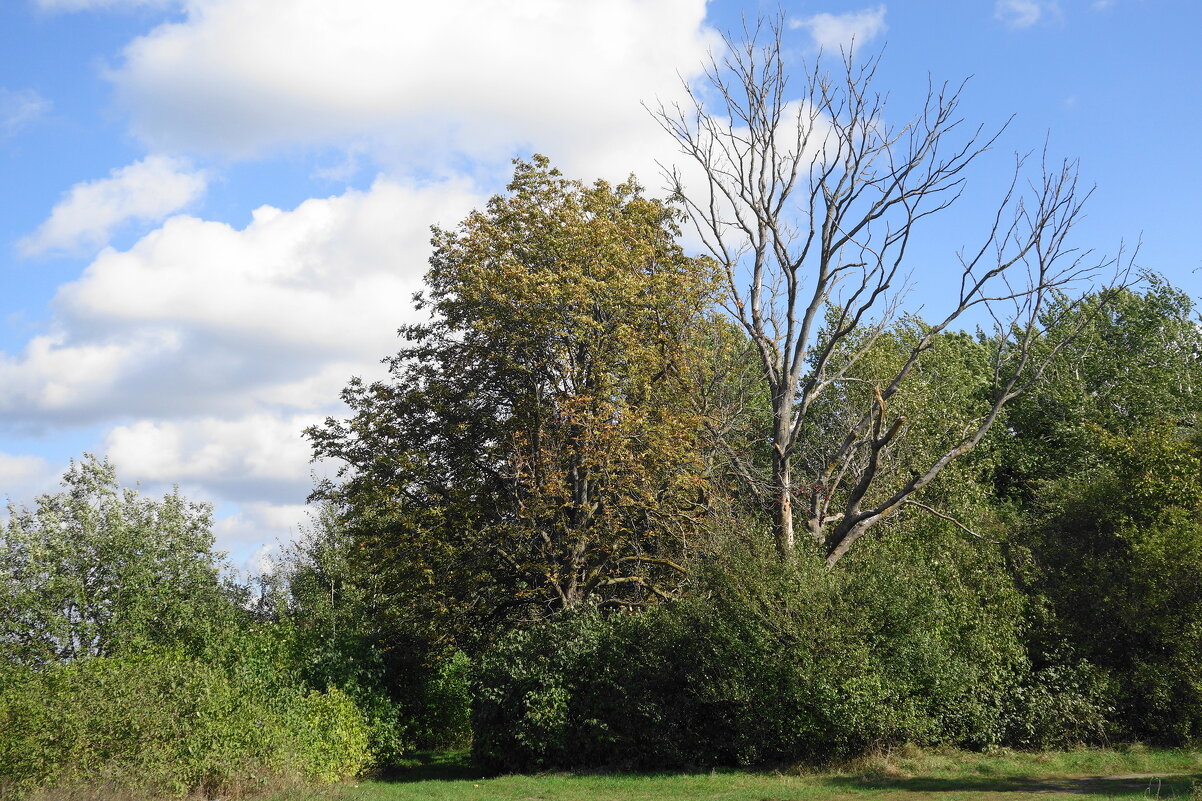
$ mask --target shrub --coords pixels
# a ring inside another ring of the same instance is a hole
[[[172,651],[155,651],[136,656],[101,657],[38,669],[9,669],[0,696],[0,774],[9,777],[8,795],[17,796],[33,788],[99,783],[141,791],[181,795],[189,791],[243,793],[284,778],[330,781],[357,773],[369,763],[367,724],[348,697],[336,689],[313,693],[278,683],[279,677],[188,658]]]
[[[569,767],[673,768],[837,760],[896,743],[949,744],[979,749],[1012,742],[1052,743],[1095,738],[1104,727],[1104,711],[1087,670],[1051,667],[1032,674],[1022,638],[1023,602],[995,553],[926,531],[927,551],[899,537],[865,549],[839,571],[827,572],[817,558],[786,566],[770,562],[727,560],[700,578],[694,597],[637,614],[605,614],[596,607],[581,606],[545,623],[513,633],[480,659],[474,674],[473,751],[482,767],[506,771]]]
[[[639,615],[605,617],[595,607],[575,611],[545,625],[515,633],[482,660],[476,673],[473,751],[480,765],[494,770],[525,770],[557,767],[684,768],[831,757],[860,750],[895,727],[893,709],[877,675],[865,669],[868,655],[862,643],[807,640],[774,629],[764,618],[693,601]]]
[[[433,671],[423,690],[420,694],[423,708],[415,717],[419,724],[417,741],[421,747],[436,749],[452,749],[464,747],[470,742],[471,735],[470,718],[470,660],[463,651],[455,651]]]
[[[1048,650],[1070,650],[1093,665],[1115,708],[1114,727],[1119,737],[1172,746],[1188,745],[1202,736],[1202,554],[1202,451],[1194,427],[1166,421],[1132,435],[1115,436],[1095,430],[1104,466],[1041,486],[1042,519],[1027,532],[1032,564],[1032,592],[1047,608],[1038,630]]]

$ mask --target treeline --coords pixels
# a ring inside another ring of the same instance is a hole
[[[340,475],[314,488],[315,520],[261,583],[237,585],[214,550],[209,510],[174,495],[153,502],[121,488],[109,464],[87,456],[65,475],[63,491],[11,509],[0,536],[0,793],[16,796],[86,783],[224,796],[399,766],[415,749],[471,746],[475,761],[492,771],[584,767],[659,769],[837,760],[896,743],[1033,749],[1134,740],[1181,746],[1202,736],[1202,344],[1191,298],[1151,273],[1138,282],[1087,283],[1108,265],[1067,241],[1081,208],[1071,165],[1014,178],[979,246],[959,254],[951,309],[927,320],[898,306],[913,232],[963,192],[966,169],[994,140],[955,141],[957,94],[934,89],[917,121],[892,129],[867,67],[847,59],[837,80],[814,74],[796,104],[787,92],[779,27],[774,47],[736,43],[708,75],[724,110],[661,108],[658,117],[705,177],[661,203],[636,185],[568,180],[541,157],[518,163],[509,190],[450,230],[435,229],[419,324],[405,327],[384,381],[352,380],[341,396],[349,413],[306,431],[315,457],[337,461]],[[681,246],[683,224],[709,255],[689,256]]]
[[[1176,746],[1195,741],[1202,725],[1201,532],[1200,334],[1189,297],[1149,273],[1138,287],[1110,287],[1077,297],[1053,291],[1023,336],[1022,365],[1012,364],[1014,331],[940,332],[912,314],[853,330],[823,356],[834,379],[806,411],[790,456],[792,512],[799,522],[830,511],[782,554],[773,402],[754,340],[717,309],[724,299],[712,260],[684,257],[670,208],[644,198],[635,186],[579,185],[540,160],[519,164],[509,191],[453,231],[439,231],[423,300],[432,321],[403,330],[408,343],[390,362],[390,380],[349,385],[343,396],[353,414],[308,431],[317,455],[342,461],[345,473],[316,491],[338,522],[346,568],[339,579],[346,595],[344,640],[390,664],[396,701],[421,714],[421,694],[448,664],[470,664],[471,743],[478,764],[498,771],[587,766],[662,768],[838,759],[895,743],[1042,748],[1136,740]],[[848,515],[881,507],[880,521],[833,560]],[[996,394],[1023,365],[1034,377],[999,404]],[[845,321],[830,303],[817,344]],[[941,459],[946,464],[933,481],[913,487]],[[884,386],[906,364],[905,380]]]
[[[542,159],[519,164],[510,191],[451,231],[438,231],[423,299],[430,322],[409,327],[386,380],[347,386],[348,415],[308,431],[316,456],[342,460],[344,475],[315,489],[318,514],[266,579],[251,587],[234,583],[213,544],[210,510],[173,494],[157,502],[120,488],[111,466],[90,456],[71,466],[61,492],[10,509],[0,542],[0,785],[7,796],[83,784],[226,796],[398,766],[416,749],[470,746],[479,765],[497,771],[566,767],[658,769],[832,761],[898,743],[1033,749],[1137,740],[1167,745],[1194,743],[1202,730],[1202,396],[1202,340],[1189,297],[1151,274],[1137,287],[1052,298],[1029,353],[1041,363],[1039,380],[1007,403],[988,433],[834,563],[820,530],[782,556],[776,522],[771,403],[754,343],[718,307],[724,298],[712,259],[686,258],[678,243],[677,212],[629,185],[585,185],[563,178]],[[838,383],[808,413],[794,458],[796,516],[891,498],[993,408],[1000,333],[938,332],[913,315],[862,331],[843,351]],[[844,463],[839,481],[821,479],[868,406],[878,434]],[[879,383],[926,341],[907,380],[885,398]]]

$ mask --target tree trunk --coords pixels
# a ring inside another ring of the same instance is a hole
[[[792,500],[791,459],[776,445],[773,450],[772,479],[774,498],[774,517],[773,524],[775,540],[778,556],[783,560],[791,557],[794,551],[794,538]]]

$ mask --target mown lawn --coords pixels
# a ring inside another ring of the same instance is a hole
[[[342,785],[323,791],[280,797],[280,801],[417,801],[544,801],[807,801],[821,799],[852,799],[968,801],[1042,799],[1057,795],[1080,799],[1202,799],[1202,752],[1132,748],[1109,750],[1087,750],[1030,754],[1005,751],[989,754],[908,749],[829,770],[728,771],[688,774],[549,774],[485,777],[473,771],[463,755],[433,755],[390,779]]]

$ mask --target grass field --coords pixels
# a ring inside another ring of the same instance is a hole
[[[1146,749],[1139,746],[1112,750],[1086,750],[1030,754],[1002,751],[990,754],[909,749],[861,760],[830,770],[792,769],[773,771],[719,771],[691,774],[549,774],[484,777],[473,771],[463,755],[432,755],[389,780],[365,781],[297,795],[280,796],[278,801],[468,801],[806,801],[824,799],[976,801],[1042,799],[1057,795],[1077,799],[1202,799],[1202,752]]]

